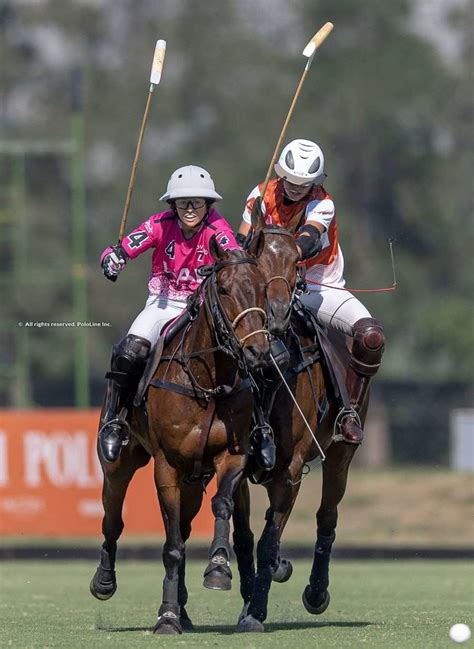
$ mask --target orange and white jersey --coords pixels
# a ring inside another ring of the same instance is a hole
[[[343,278],[344,264],[342,252],[339,246],[335,206],[331,195],[321,186],[313,187],[309,193],[301,200],[297,202],[285,202],[283,183],[280,179],[274,179],[269,182],[262,204],[262,210],[266,222],[282,226],[292,231],[296,231],[304,224],[318,223],[324,226],[324,231],[321,236],[322,250],[316,257],[307,260],[303,263],[307,268],[307,279],[337,287],[343,287],[345,283]],[[251,221],[251,213],[255,200],[260,194],[263,183],[253,189],[247,199],[242,219],[250,225]],[[323,290],[318,285],[309,284],[310,290]]]

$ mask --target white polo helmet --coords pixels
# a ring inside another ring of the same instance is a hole
[[[297,185],[303,185],[311,182],[315,185],[319,185],[323,183],[326,177],[324,170],[324,156],[320,147],[315,143],[311,141],[303,139],[297,139],[292,141],[283,148],[279,159],[274,168],[277,175],[281,178]]]
[[[188,165],[175,170],[168,181],[167,190],[160,200],[168,202],[173,201],[174,199],[191,197],[204,198],[214,202],[223,199],[215,190],[215,186],[211,176],[206,170],[200,167],[192,165]]]

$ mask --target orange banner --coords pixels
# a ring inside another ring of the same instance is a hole
[[[53,536],[100,535],[103,512],[101,499],[102,473],[96,454],[96,437],[100,410],[46,409],[42,410],[20,411],[0,410],[0,535]],[[136,535],[164,532],[153,477],[153,459],[147,466],[137,471],[129,487],[124,507],[125,532]],[[205,497],[202,509],[193,524],[193,536],[212,536],[213,520],[209,497]]]

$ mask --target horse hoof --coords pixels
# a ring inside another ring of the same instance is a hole
[[[180,622],[181,627],[184,633],[185,632],[190,632],[194,631],[194,627],[191,620],[188,615],[184,607],[184,606],[181,607]]]
[[[289,580],[292,575],[293,571],[293,567],[291,562],[282,558],[272,577],[272,580],[278,583],[283,583]]]
[[[90,583],[90,592],[96,599],[104,601],[109,599],[113,596],[116,591],[117,587],[116,581],[112,582],[99,582],[98,578],[97,571]]]
[[[315,597],[311,592],[311,588],[309,584],[303,593],[302,599],[304,605],[306,609],[309,613],[317,615],[321,614],[328,608],[330,601],[330,596],[327,590],[323,593],[319,594]]]
[[[204,575],[203,586],[209,589],[218,590],[224,590],[226,591],[231,590],[232,584],[231,580],[231,576],[225,572],[219,569],[215,569]]]
[[[164,614],[159,616],[153,630],[153,634],[166,635],[178,635],[183,633],[183,628],[182,628],[179,620],[174,613],[170,612],[165,612]]]
[[[237,632],[245,633],[250,632],[256,633],[260,633],[264,632],[264,627],[263,623],[258,620],[251,615],[247,615],[241,619],[237,627]]]
[[[250,601],[246,602],[248,603],[245,603],[240,614],[238,619],[237,626],[240,625],[241,621],[248,615],[248,610],[250,605]]]

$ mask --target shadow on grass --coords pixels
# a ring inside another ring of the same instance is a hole
[[[265,624],[265,632],[268,633],[286,630],[294,630],[313,629],[326,627],[345,628],[362,628],[377,624],[373,622],[345,621],[330,621],[324,622],[320,621],[314,622],[294,621],[296,622],[273,622]],[[217,625],[203,625],[195,626],[194,631],[185,633],[185,635],[191,634],[217,633],[223,635],[232,635],[237,633],[237,625]],[[133,632],[148,632],[152,633],[154,627],[145,627],[141,626],[131,627],[115,627],[111,625],[100,625],[96,624],[96,630],[112,633]]]

